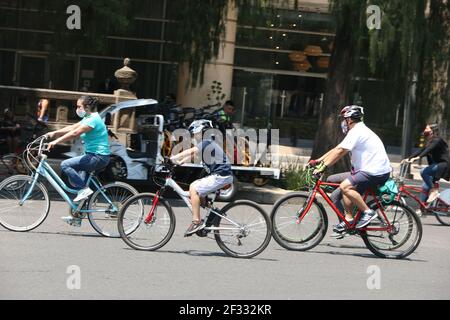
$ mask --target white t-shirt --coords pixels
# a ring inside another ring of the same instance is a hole
[[[351,153],[352,164],[355,171],[361,171],[374,176],[382,175],[391,172],[391,165],[384,146],[381,140],[372,130],[367,127],[364,123],[360,122],[355,125],[348,133],[346,137],[338,147],[344,149],[349,150]]]

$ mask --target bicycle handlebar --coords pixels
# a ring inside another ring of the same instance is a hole
[[[45,147],[49,144],[43,143],[48,139],[47,135],[43,135],[39,137],[32,142],[27,145],[26,151],[30,154],[32,150],[33,151],[38,151],[37,157],[39,158],[46,149]],[[36,145],[39,144],[39,146],[38,147],[34,147],[32,146]]]
[[[397,179],[402,180],[404,180],[408,171],[410,166],[411,166],[411,163],[407,162],[403,162],[405,163],[401,163],[400,167],[400,171],[398,175]]]

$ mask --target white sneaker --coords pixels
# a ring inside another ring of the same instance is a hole
[[[429,203],[431,203],[437,199],[440,195],[439,191],[436,189],[432,191],[429,196],[426,202]]]
[[[83,218],[75,218],[71,216],[66,216],[68,217],[61,217],[61,219],[70,225],[76,227],[81,227],[82,219]]]
[[[422,209],[418,209],[416,210],[415,211],[415,212],[418,217],[422,217],[423,215]]]
[[[75,203],[87,199],[91,194],[92,196],[93,192],[89,187],[86,188],[79,191],[77,196],[74,200]]]

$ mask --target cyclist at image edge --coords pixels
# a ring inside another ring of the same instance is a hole
[[[61,163],[61,169],[67,176],[74,189],[79,191],[74,201],[76,203],[88,198],[94,192],[86,185],[87,179],[87,173],[103,169],[107,166],[110,160],[110,149],[107,129],[105,124],[98,113],[91,112],[98,103],[97,99],[90,96],[83,96],[77,102],[76,114],[83,120],[75,124],[46,134],[47,138],[52,139],[57,138],[48,144],[48,152],[58,144],[75,139],[79,137],[84,141],[85,150],[85,154],[81,156],[66,160]],[[69,224],[74,224],[74,217],[70,216],[61,218]],[[75,225],[79,226],[81,223],[81,219],[79,219]]]
[[[429,166],[421,170],[421,175],[424,182],[423,191],[420,196],[420,200],[423,202],[432,203],[439,195],[439,190],[434,187],[434,183],[440,180],[441,178],[450,181],[450,157],[447,143],[439,136],[438,128],[438,124],[428,124],[423,133],[427,140],[427,143],[425,147],[412,155],[407,159],[403,160],[402,163],[409,162],[407,163],[412,163],[426,156],[428,160]]]
[[[377,218],[377,213],[369,208],[362,198],[362,196],[368,188],[383,184],[389,179],[391,172],[391,166],[384,146],[380,138],[364,124],[363,119],[364,114],[362,106],[347,106],[340,112],[340,117],[342,118],[341,127],[345,137],[343,141],[336,147],[317,160],[310,161],[310,165],[316,165],[315,174],[322,173],[326,170],[326,168],[333,165],[350,152],[352,163],[352,171],[348,176],[340,185],[340,189],[344,203],[346,220],[352,224],[353,218],[352,212],[355,205],[364,213],[358,222],[356,228],[358,229],[366,227],[373,220]],[[346,227],[345,221],[333,227],[333,231],[339,234],[345,231]]]
[[[192,206],[193,216],[192,224],[190,225],[185,233],[185,237],[191,235],[204,228],[205,224],[201,221],[200,214],[200,206],[201,202],[207,195],[216,191],[228,185],[233,183],[233,176],[230,163],[225,153],[220,146],[210,139],[205,139],[200,142],[194,147],[186,150],[176,155],[171,157],[171,161],[181,164],[191,160],[191,157],[196,154],[200,154],[204,166],[209,175],[207,177],[194,181],[190,186],[189,192]],[[213,128],[211,121],[205,120],[193,121],[189,128],[192,137],[199,141],[205,131]]]

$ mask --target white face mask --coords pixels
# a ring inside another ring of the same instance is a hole
[[[85,110],[77,109],[76,111],[77,115],[81,118],[84,118],[86,116],[86,112]]]
[[[349,126],[347,125],[347,121],[345,120],[344,119],[341,123],[341,128],[344,135],[348,135],[347,134],[349,130]]]

